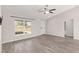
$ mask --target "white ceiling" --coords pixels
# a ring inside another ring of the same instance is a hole
[[[43,8],[45,6],[43,5],[12,5],[14,6],[10,5],[8,6],[7,4],[6,6],[2,6],[2,10],[3,12],[1,13],[9,15],[8,14],[11,16],[16,16],[17,15],[31,18],[38,19],[47,19],[54,16],[55,15],[59,14],[74,7],[76,6],[70,5],[49,5],[49,9],[55,8],[57,10],[52,14],[44,14],[39,12],[39,10]]]

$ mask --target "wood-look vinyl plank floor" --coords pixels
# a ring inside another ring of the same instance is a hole
[[[5,53],[79,53],[79,40],[71,39],[64,38],[50,35],[45,34],[40,36],[39,36],[27,39],[14,42],[6,43],[2,45],[2,52]]]

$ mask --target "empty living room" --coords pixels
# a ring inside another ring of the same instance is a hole
[[[1,37],[0,43],[1,41],[0,46],[0,52],[3,53],[79,53],[79,6],[77,5],[0,5],[0,32],[1,30],[0,35],[0,39]]]

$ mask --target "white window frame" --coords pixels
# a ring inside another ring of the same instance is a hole
[[[32,21],[31,21],[24,19],[19,19],[17,18],[14,20],[15,24],[15,35],[25,35],[26,34],[27,35],[31,35],[32,33]],[[25,32],[23,32],[23,34],[16,34],[16,21],[20,21],[18,20],[23,20],[24,24],[26,23],[24,22],[31,22],[31,33],[29,34]]]

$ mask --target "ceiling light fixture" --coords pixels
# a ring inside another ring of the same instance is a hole
[[[45,14],[52,13],[57,9],[48,9],[48,5],[47,5],[42,9],[39,11],[44,13]]]

